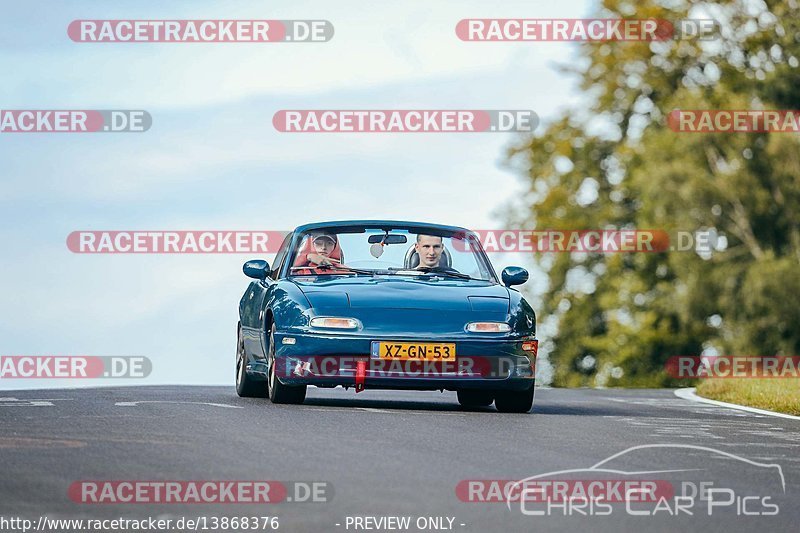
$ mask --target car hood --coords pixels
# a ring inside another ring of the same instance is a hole
[[[335,277],[329,280],[320,278],[296,278],[292,281],[301,289],[314,308],[363,308],[386,309],[422,309],[442,311],[475,311],[501,313],[507,313],[509,305],[509,293],[505,287],[491,282],[453,279],[444,279],[426,280],[408,277],[363,276]]]

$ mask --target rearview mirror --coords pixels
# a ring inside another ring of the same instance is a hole
[[[243,271],[245,275],[251,278],[262,280],[266,278],[269,271],[269,265],[266,260],[258,259],[254,259],[246,262],[243,266]]]
[[[403,244],[407,242],[407,237],[403,234],[387,234],[383,235],[379,234],[373,234],[368,237],[368,242],[371,244],[377,244],[382,242],[387,245],[392,244]]]
[[[504,269],[501,275],[503,283],[507,287],[524,284],[529,279],[529,274],[527,270],[523,268],[514,266],[509,266]]]

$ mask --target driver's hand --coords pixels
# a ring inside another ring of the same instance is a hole
[[[322,256],[321,256],[319,261],[318,263],[321,267],[322,265],[329,266],[337,266],[341,263],[340,262],[334,259],[328,257]]]

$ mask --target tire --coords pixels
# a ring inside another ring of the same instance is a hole
[[[486,407],[492,404],[494,397],[491,391],[477,390],[458,390],[457,393],[458,401],[461,406],[467,408]]]
[[[307,389],[306,385],[293,386],[282,384],[276,375],[275,362],[275,350],[274,333],[276,329],[274,324],[272,324],[269,337],[268,360],[269,369],[268,374],[268,391],[270,400],[276,404],[302,404],[305,399]]]
[[[531,409],[533,405],[534,393],[535,390],[533,386],[528,391],[497,391],[495,397],[495,405],[498,411],[502,413],[528,413]]]
[[[266,383],[263,380],[259,381],[247,375],[246,368],[246,356],[241,328],[241,325],[238,329],[237,338],[236,370],[235,379],[236,392],[241,397],[253,397],[266,398],[268,394]]]

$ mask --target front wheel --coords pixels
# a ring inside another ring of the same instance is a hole
[[[276,329],[275,325],[273,324],[270,331],[268,355],[269,366],[268,383],[269,397],[273,404],[302,404],[305,398],[307,389],[307,385],[292,386],[281,383],[276,374],[276,364],[274,334]]]
[[[529,390],[523,391],[497,391],[495,394],[495,405],[498,411],[502,413],[526,413],[530,411],[533,405],[534,393],[533,385]]]
[[[246,371],[247,360],[241,328],[241,325],[238,330],[237,339],[236,372],[235,381],[237,394],[241,397],[258,397],[262,398],[267,397],[268,393],[267,388],[263,380],[259,381],[249,376]]]

